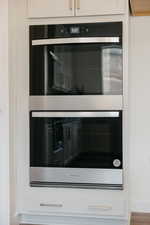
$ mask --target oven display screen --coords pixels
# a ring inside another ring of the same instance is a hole
[[[80,28],[78,27],[70,27],[70,33],[73,34],[79,34],[80,32]]]

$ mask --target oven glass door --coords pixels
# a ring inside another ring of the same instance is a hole
[[[31,112],[30,127],[30,166],[33,167],[70,168],[92,168],[115,169],[122,169],[122,123],[121,112],[74,112],[55,112],[45,111],[43,112]]]
[[[36,40],[32,41],[32,44],[30,54],[30,95],[122,95],[122,91],[123,87],[122,82],[123,77],[122,52],[122,47],[118,37],[101,37],[97,39],[91,37],[89,38],[73,38]]]

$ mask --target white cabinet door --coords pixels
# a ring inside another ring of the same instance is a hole
[[[74,0],[28,0],[28,17],[30,18],[34,18],[59,17],[74,16]]]
[[[76,7],[75,12],[76,10],[76,16],[80,16],[97,15],[120,14],[126,13],[125,12],[125,0],[74,0],[77,2],[75,2]]]

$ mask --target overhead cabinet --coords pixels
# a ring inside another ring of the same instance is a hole
[[[120,14],[122,14],[125,12],[125,0],[28,0],[28,17],[31,18],[38,18],[59,17],[80,16],[97,15]]]
[[[75,10],[76,15],[79,16],[97,15],[101,15],[116,14],[123,14],[125,10],[125,1],[123,0],[76,0],[77,2]]]
[[[36,18],[57,17],[61,17],[74,16],[74,7],[73,0],[28,0],[28,17],[31,18]]]

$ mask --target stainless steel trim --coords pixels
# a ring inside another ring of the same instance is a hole
[[[91,169],[85,168],[87,169],[81,168],[69,168],[69,171],[68,168],[51,168],[45,167],[47,168],[39,167],[30,167],[30,181],[31,185],[35,185],[34,184],[38,185],[57,186],[67,186],[88,187],[86,188],[90,187],[95,186],[93,187],[99,188],[103,186],[110,187],[119,187],[119,188],[123,187],[123,170],[121,169]]]
[[[48,39],[32,40],[32,44],[33,46],[42,45],[46,45],[63,44],[69,44],[86,43],[119,43],[119,37],[82,37],[84,38],[80,37],[81,38],[77,37],[79,38],[62,38]]]
[[[82,111],[82,110],[86,111],[91,110],[117,110],[122,110],[123,106],[122,95],[103,95],[99,96],[95,95],[97,96],[30,96],[30,110],[62,110],[60,111],[67,110],[78,110]]]
[[[43,207],[53,207],[62,208],[64,206],[61,204],[51,204],[41,203],[40,206]]]
[[[32,112],[32,117],[41,117],[45,118],[50,117],[113,117],[111,118],[115,117],[119,117],[119,112]]]
[[[30,186],[33,187],[40,187],[57,188],[71,188],[88,189],[92,189],[90,188],[95,189],[116,190],[123,190],[123,184],[116,185],[110,184],[111,185],[107,184],[106,185],[104,184],[97,184],[99,185],[93,184],[83,184],[79,183],[81,184],[73,183],[54,183],[46,182],[42,182],[36,181],[38,182],[30,182]]]

